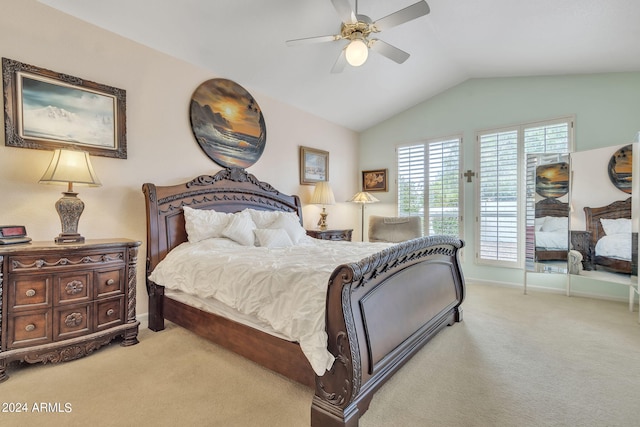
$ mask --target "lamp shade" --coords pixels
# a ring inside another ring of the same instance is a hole
[[[54,152],[53,157],[49,165],[39,183],[71,183],[84,184],[92,186],[100,186],[101,184],[92,166],[88,152],[76,150],[56,149]]]
[[[368,57],[368,48],[366,43],[362,37],[356,37],[347,45],[345,53],[347,62],[351,65],[355,67],[360,66],[365,63]]]
[[[379,202],[379,200],[367,192],[360,192],[356,194],[348,201],[352,202],[365,204],[366,203],[372,203]]]
[[[328,181],[322,181],[317,183],[316,183],[314,192],[311,198],[310,203],[314,204],[327,205],[331,205],[335,204],[335,198],[332,190],[330,186]]]

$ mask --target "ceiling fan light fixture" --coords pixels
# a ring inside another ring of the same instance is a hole
[[[351,41],[346,48],[345,54],[348,63],[352,66],[357,67],[363,65],[366,61],[368,57],[368,47],[365,41],[362,36],[355,36]]]

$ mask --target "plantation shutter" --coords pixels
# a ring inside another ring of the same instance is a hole
[[[479,160],[480,175],[479,180],[479,258],[482,260],[514,263],[518,262],[518,209],[518,135],[517,128],[500,132],[481,134],[479,138],[480,151]]]
[[[532,189],[531,185],[521,185],[520,182],[530,184],[535,177],[535,164],[530,161],[527,154],[540,153],[568,153],[572,147],[573,131],[572,118],[563,118],[552,121],[523,125],[511,128],[478,133],[478,167],[479,171],[478,184],[478,212],[476,237],[478,244],[477,260],[481,263],[508,266],[520,266],[520,246],[526,251],[533,251],[533,247],[526,247],[523,243],[524,236],[522,231],[533,227],[535,212],[535,194],[525,194],[520,188]],[[523,206],[522,218],[525,226],[521,230],[519,219],[519,205]]]
[[[398,147],[397,155],[398,169],[398,216],[421,216],[425,221],[425,235],[444,234],[460,236],[460,154],[461,138],[457,137]]]
[[[425,144],[415,144],[417,145],[403,146],[399,147],[397,152],[398,172],[398,216],[419,216],[424,217],[424,200],[425,196],[424,192],[425,182]]]
[[[428,235],[434,235],[442,234],[458,236],[459,232],[460,190],[460,139],[447,140],[449,141],[433,142],[429,144],[428,167],[429,174],[428,207]]]

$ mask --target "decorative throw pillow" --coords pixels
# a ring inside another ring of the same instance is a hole
[[[282,211],[274,211],[260,210],[247,208],[242,212],[248,212],[250,215],[257,228],[262,229],[268,228],[268,226],[276,220],[281,215]]]
[[[297,244],[306,234],[305,229],[301,226],[296,214],[291,215],[286,213],[283,213],[274,221],[267,228],[274,229],[281,229],[285,231],[289,237],[293,244]]]
[[[221,237],[222,233],[229,221],[231,214],[221,212],[217,212],[213,210],[194,209],[184,205],[183,210],[185,218],[185,228],[187,233],[188,241],[193,243],[210,238]]]
[[[232,215],[230,221],[222,232],[222,236],[235,241],[244,246],[253,246],[255,239],[253,231],[256,227],[249,213],[243,211]]]
[[[264,247],[273,248],[293,246],[293,243],[287,233],[284,229],[255,229],[254,232],[256,236],[259,246]]]
[[[621,219],[609,219],[601,218],[600,221],[606,235],[623,234],[632,234],[632,226],[631,219],[619,218]]]

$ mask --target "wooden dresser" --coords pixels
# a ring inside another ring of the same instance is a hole
[[[139,242],[125,239],[106,239],[102,240],[88,240],[82,244],[57,245],[49,242],[0,246],[0,382],[7,379],[6,368],[11,361],[20,360],[30,363],[54,363],[72,360],[85,356],[119,336],[123,337],[122,346],[136,345],[139,323],[136,319],[136,267]]]

